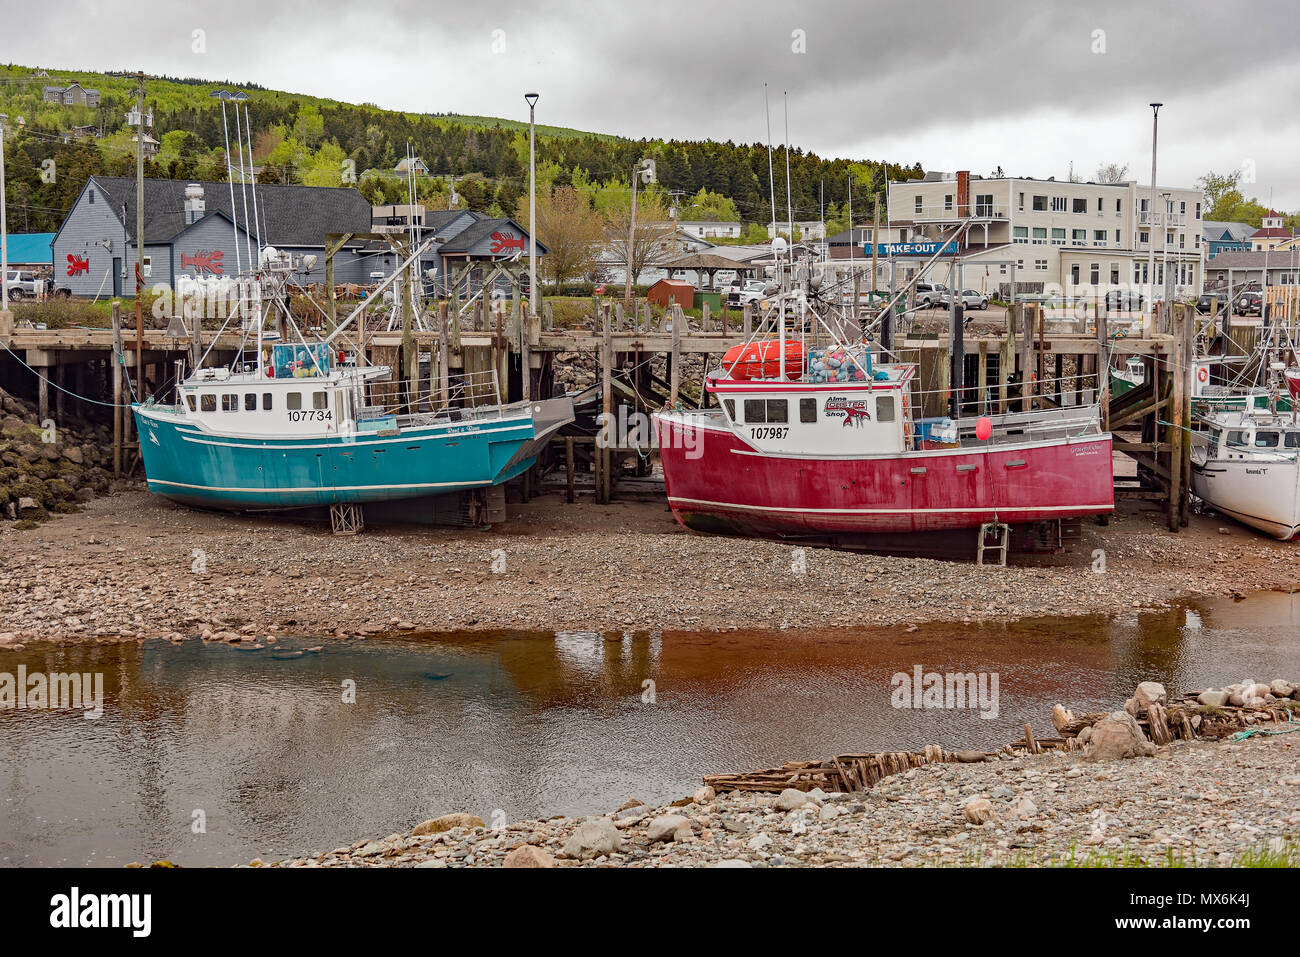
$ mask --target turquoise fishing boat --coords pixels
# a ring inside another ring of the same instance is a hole
[[[357,365],[358,351],[350,354],[334,341],[346,323],[324,340],[285,343],[264,332],[265,317],[259,307],[245,330],[245,347],[232,367],[200,367],[178,384],[172,405],[148,401],[133,406],[149,491],[187,505],[232,511],[293,509],[386,502],[470,492],[500,485],[528,470],[551,435],[573,419],[572,401],[566,397],[501,404],[495,371],[453,379],[445,391],[412,398],[392,409],[374,402],[373,382],[390,379],[388,367]],[[280,296],[267,300],[288,314]]]

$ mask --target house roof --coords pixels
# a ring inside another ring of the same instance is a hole
[[[1271,227],[1258,229],[1250,235],[1250,238],[1291,238],[1294,234],[1290,228],[1285,227]]]
[[[707,270],[730,269],[751,271],[756,267],[710,252],[708,253],[694,253],[669,262],[660,264],[660,268],[672,270]]]
[[[1246,223],[1226,221],[1216,221],[1202,220],[1203,238],[1219,240],[1241,241],[1249,237],[1256,228]]]
[[[52,259],[51,245],[55,236],[55,233],[30,233],[28,234],[8,234],[6,238],[7,260],[11,265],[20,264],[50,263]]]
[[[477,219],[464,229],[451,235],[438,249],[442,254],[467,254],[478,244],[490,237],[496,231],[507,228],[517,231],[525,237],[529,236],[528,231],[511,219],[488,217],[481,213],[471,212]],[[548,250],[539,239],[536,244],[539,255],[544,255]]]
[[[1245,269],[1262,270],[1267,259],[1269,271],[1282,270],[1290,271],[1294,269],[1287,254],[1260,250],[1261,251],[1226,251],[1218,253],[1207,267],[1207,270]]]
[[[259,220],[266,225],[261,239],[264,244],[323,248],[327,232],[369,232],[371,228],[371,206],[359,190],[351,187],[340,188],[258,184],[256,192]],[[144,243],[149,244],[167,244],[188,227],[184,219],[184,192],[190,184],[187,180],[144,179]],[[136,183],[134,177],[108,177],[95,175],[88,184],[97,184],[120,220],[125,206],[124,223],[128,236],[134,242]],[[232,216],[229,183],[203,182],[205,213],[220,212],[243,223],[243,202],[238,185],[235,190],[236,215]],[[253,203],[250,195],[248,207],[251,213]]]

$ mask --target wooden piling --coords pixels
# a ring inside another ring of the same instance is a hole
[[[597,486],[597,501],[601,504],[608,504],[611,496],[612,484],[610,475],[612,458],[610,446],[614,443],[616,430],[613,417],[612,373],[613,351],[610,307],[606,304],[602,310],[602,351],[601,358],[603,431],[606,441],[598,444],[596,459],[598,463]]]
[[[572,505],[575,501],[575,469],[574,436],[564,436],[565,450],[566,476],[566,502]]]
[[[112,305],[112,326],[114,345],[114,350],[110,357],[112,368],[113,406],[113,452],[114,474],[119,477],[122,472],[123,444],[123,419],[122,396],[123,390],[122,373],[121,305],[120,300],[113,300]]]
[[[678,401],[680,383],[681,327],[684,321],[684,315],[679,307],[674,306],[671,313],[672,341],[670,360],[670,390],[669,407],[674,408]]]

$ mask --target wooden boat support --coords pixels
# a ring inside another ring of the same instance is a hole
[[[1053,319],[1034,302],[1006,308],[1004,327],[994,334],[965,334],[961,369],[951,363],[945,337],[916,334],[894,339],[898,361],[917,363],[924,415],[946,414],[953,391],[969,415],[1100,402],[1104,423],[1115,435],[1117,497],[1146,501],[1163,510],[1174,531],[1188,520],[1189,446],[1191,356],[1195,337],[1206,334],[1190,307],[1171,303],[1141,324],[1108,319],[1103,309],[1076,319]],[[496,371],[505,401],[554,395],[557,356],[567,353],[588,354],[595,360],[597,410],[649,412],[678,403],[699,404],[698,387],[682,378],[683,359],[695,354],[711,365],[752,330],[759,316],[749,307],[688,317],[677,305],[657,316],[643,299],[631,304],[593,299],[586,316],[558,329],[550,302],[539,317],[527,316],[526,301],[510,299],[435,302],[421,316],[389,330],[371,316],[358,325],[369,361],[393,367],[392,381],[374,386],[387,401],[423,401],[445,394],[448,375]],[[198,343],[179,319],[165,328],[136,329],[130,316],[118,329],[15,329],[0,339],[13,353],[0,352],[0,386],[38,401],[42,417],[95,414],[96,409],[61,390],[105,402],[126,401],[137,378],[143,380],[143,394],[166,394],[178,363],[211,346],[208,364],[228,363],[240,345],[238,334],[216,334],[219,323],[207,318]],[[548,472],[563,473],[569,460],[594,480],[561,480],[564,488],[593,489],[596,502],[609,502],[621,476],[631,469],[643,479],[649,471],[632,450],[592,447],[590,435],[566,429],[522,480],[527,495]],[[1148,372],[1144,384],[1112,399],[1106,369],[1132,356],[1139,358]],[[116,450],[129,464],[134,445],[129,414],[118,424]],[[1250,338],[1251,322],[1229,327],[1234,343]],[[125,362],[110,362],[115,334],[120,335]],[[305,321],[328,324],[328,312],[317,308]],[[663,378],[650,370],[654,359],[668,371]],[[565,439],[577,439],[574,460]],[[18,360],[42,374],[35,377]]]
[[[885,778],[933,763],[975,763],[994,760],[1001,754],[1017,757],[1051,750],[1080,751],[1085,748],[1078,736],[1110,712],[1079,714],[1057,730],[1061,737],[1041,738],[1034,736],[1031,726],[1026,725],[1026,736],[995,751],[973,750],[949,751],[938,745],[928,745],[921,751],[849,753],[818,761],[788,762],[780,767],[737,773],[703,775],[703,783],[719,791],[734,791],[778,793],[786,789],[849,793],[869,789]],[[1300,710],[1300,703],[1285,700],[1258,707],[1205,707],[1196,703],[1197,692],[1190,692],[1168,705],[1153,704],[1135,717],[1145,734],[1157,745],[1166,745],[1175,740],[1218,739],[1252,729],[1268,730],[1288,724]]]

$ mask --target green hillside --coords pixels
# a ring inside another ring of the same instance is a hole
[[[145,164],[149,177],[221,181],[227,178],[221,104],[209,94],[220,89],[245,90],[259,182],[358,186],[372,202],[401,202],[408,196],[405,175],[393,171],[410,147],[431,170],[418,184],[419,199],[432,208],[446,208],[454,199],[462,207],[504,215],[514,214],[527,188],[527,124],[522,120],[462,115],[406,113],[222,80],[149,78],[146,99],[161,150]],[[0,66],[0,112],[7,113],[7,210],[11,231],[55,230],[89,174],[134,175],[136,150],[124,116],[135,103],[135,80],[102,73],[50,69],[44,78],[32,66]],[[626,201],[632,167],[645,156],[655,158],[659,182],[652,188],[664,205],[679,204],[684,219],[719,218],[765,224],[770,216],[767,146],[709,141],[641,140],[550,126],[538,126],[539,182],[543,188],[571,185],[586,193],[592,206]],[[827,159],[795,148],[791,154],[792,196],[796,219],[817,219],[823,184],[828,223],[842,226],[850,174],[854,180],[855,211],[869,217],[872,197],[886,180],[921,176],[921,168],[874,160]],[[43,103],[43,86],[76,83],[101,91],[99,107]],[[778,206],[784,206],[784,182],[777,182]]]

